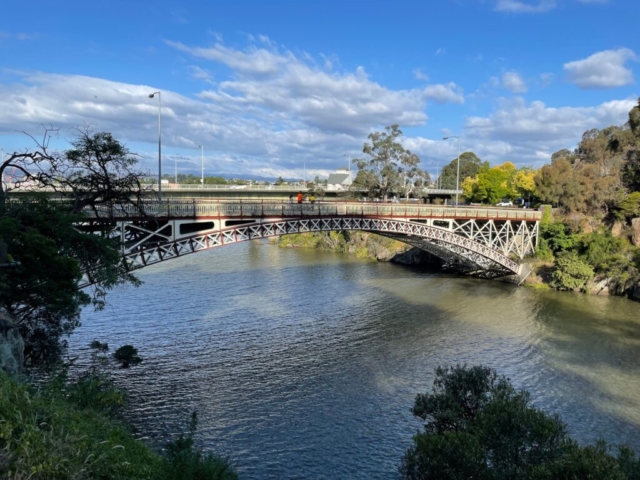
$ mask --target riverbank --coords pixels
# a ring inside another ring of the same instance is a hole
[[[134,436],[123,420],[114,416],[113,411],[124,404],[125,393],[111,386],[101,375],[89,375],[72,384],[59,383],[60,377],[37,388],[17,380],[0,370],[0,477],[15,479],[29,478],[35,480],[98,478],[121,480],[174,480],[192,478],[216,480],[236,480],[237,476],[226,460],[210,455],[206,455],[193,447],[193,441],[189,434],[167,444],[165,455],[160,455]]]

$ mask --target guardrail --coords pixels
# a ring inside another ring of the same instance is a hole
[[[212,184],[208,185],[194,184],[162,184],[162,191],[214,191],[237,192],[273,192],[278,191],[290,193],[291,192],[299,192],[308,193],[308,187],[297,185],[216,185]],[[59,187],[55,189],[51,187],[44,187],[36,185],[24,185],[18,188],[13,187],[8,191],[13,192],[22,192],[26,193],[35,192],[53,192],[57,191],[64,192],[71,191],[70,189]],[[463,191],[461,190],[427,188],[415,192],[420,195],[454,195],[457,193],[462,196]],[[344,189],[328,188],[324,186],[319,186],[326,192],[358,193],[363,194],[368,190],[355,187],[351,187]],[[153,195],[157,192],[158,184],[143,184],[143,191]]]
[[[109,218],[138,218],[145,216],[160,218],[237,217],[333,217],[338,216],[404,218],[451,218],[540,221],[543,212],[527,209],[460,206],[447,206],[350,202],[305,203],[301,204],[285,202],[255,201],[195,201],[179,201],[145,202],[138,208],[132,205],[128,206],[100,207],[100,217]],[[87,216],[94,216],[92,212],[87,212]],[[144,215],[139,214],[142,210]]]

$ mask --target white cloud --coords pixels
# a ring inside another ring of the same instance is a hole
[[[438,103],[456,103],[460,104],[464,103],[464,97],[461,88],[457,86],[453,81],[446,84],[435,84],[426,86],[423,90],[423,97],[429,99],[436,101]]]
[[[609,88],[614,88],[634,83],[633,72],[624,65],[629,61],[638,59],[637,55],[631,50],[627,48],[621,48],[614,50],[607,50],[596,53],[586,58],[564,64],[564,68],[567,73],[569,81],[584,89]]]
[[[540,74],[539,78],[539,82],[541,86],[546,87],[552,84],[555,77],[553,73],[547,72]]]
[[[234,71],[230,79],[219,83],[216,88],[199,93],[199,99],[223,105],[229,110],[268,119],[286,119],[303,123],[307,128],[317,128],[323,131],[336,131],[361,134],[375,127],[398,123],[405,126],[423,124],[428,119],[424,111],[427,100],[460,102],[462,98],[460,91],[454,84],[428,86],[423,89],[391,90],[371,80],[362,66],[351,72],[328,71],[326,62],[319,67],[308,54],[296,57],[291,51],[279,51],[272,43],[259,49],[252,45],[244,51],[219,44],[207,48],[191,47],[175,42],[168,42],[169,45],[198,57],[208,59],[227,66]],[[332,60],[332,66],[339,62]]]
[[[514,13],[544,13],[555,8],[556,4],[555,0],[534,0],[530,2],[519,0],[498,0],[495,6],[495,10],[500,11]]]
[[[514,93],[523,93],[527,91],[527,86],[525,82],[522,77],[518,73],[514,71],[510,71],[503,74],[502,81],[502,85],[507,89]]]
[[[414,69],[413,73],[415,78],[418,80],[425,81],[429,81],[429,76],[420,69],[418,68],[416,69]]]
[[[189,47],[180,42],[165,41],[168,45],[197,57],[218,62],[223,64],[238,72],[250,74],[275,74],[285,64],[289,61],[294,59],[293,55],[289,51],[285,54],[280,54],[276,51],[272,51],[261,48],[251,47],[246,51],[242,51],[226,47],[220,43],[216,43],[213,47]]]
[[[502,145],[504,153],[497,158],[509,159],[508,155],[513,155],[512,160],[523,163],[532,162],[541,164],[539,152],[554,152],[563,148],[570,148],[576,144],[587,129],[601,128],[611,125],[621,125],[626,122],[629,110],[637,103],[635,98],[609,101],[593,107],[549,107],[537,100],[528,104],[521,98],[514,99],[503,99],[499,101],[497,110],[487,117],[472,116],[467,118],[465,128],[469,140],[478,145],[495,145]]]
[[[209,71],[198,66],[190,66],[189,71],[191,76],[196,79],[202,80],[208,83],[213,83],[213,77]]]
[[[363,68],[342,75],[321,71],[296,60],[267,80],[261,74],[249,75],[238,74],[236,79],[222,82],[193,99],[171,91],[162,91],[162,140],[164,148],[193,149],[203,142],[207,147],[205,166],[207,173],[243,173],[266,176],[301,177],[304,159],[310,171],[327,173],[339,164],[344,153],[358,154],[368,132],[393,123],[408,126],[424,124],[427,118],[424,110],[428,96],[422,89],[406,90],[390,90],[370,80]],[[157,86],[136,85],[77,75],[11,72],[14,77],[10,83],[0,84],[0,133],[13,133],[18,130],[36,133],[40,123],[60,128],[64,138],[70,138],[74,127],[88,123],[101,131],[109,131],[124,142],[154,142],[157,134],[157,101],[148,99],[148,93],[158,90]],[[151,148],[146,164],[151,170],[156,169]],[[194,154],[193,171],[198,171],[198,160]],[[204,75],[201,70],[195,69],[191,73]],[[30,144],[25,140],[21,148]],[[221,161],[222,157],[235,161]]]

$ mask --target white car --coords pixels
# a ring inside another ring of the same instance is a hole
[[[513,203],[509,200],[507,199],[503,199],[502,201],[496,204],[496,206],[501,207],[513,207]]]

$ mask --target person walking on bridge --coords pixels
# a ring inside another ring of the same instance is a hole
[[[292,192],[289,196],[289,203],[293,203],[293,199],[294,195]]]
[[[302,192],[298,192],[297,196],[297,200],[298,204],[302,204],[303,200],[303,196]]]

